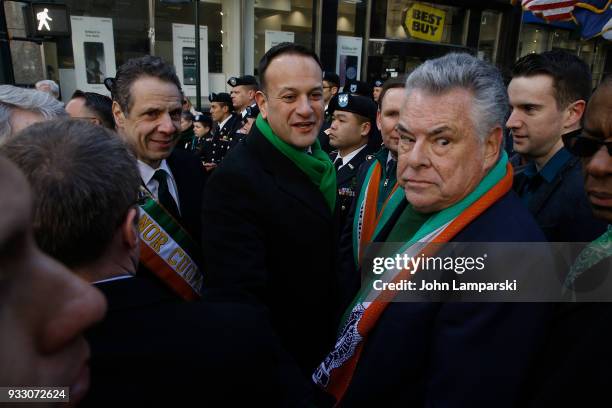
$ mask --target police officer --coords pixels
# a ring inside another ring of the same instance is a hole
[[[230,94],[235,111],[239,113],[242,119],[246,116],[248,107],[252,107],[256,106],[255,95],[259,88],[258,83],[255,77],[251,75],[247,75],[240,77],[231,77],[228,79],[227,84],[232,87]]]
[[[205,142],[202,158],[204,162],[204,166],[207,171],[211,171],[221,162],[228,150],[235,136],[235,131],[240,122],[240,115],[235,113],[231,97],[228,93],[211,93],[209,97],[211,104],[210,110],[211,118],[215,123],[210,140]]]
[[[194,153],[198,154],[200,157],[203,153],[204,147],[207,141],[211,141],[212,120],[210,116],[203,114],[199,114],[194,117],[193,122],[193,127],[194,137],[189,146],[189,150]]]
[[[373,86],[372,97],[377,104],[379,104],[379,100],[380,94],[381,93],[384,82],[381,78],[377,79],[373,82]]]
[[[357,185],[357,176],[360,165],[365,161],[367,156],[374,152],[368,145],[369,138],[375,126],[377,105],[371,98],[347,93],[340,93],[337,98],[333,98],[329,108],[333,118],[329,131],[330,145],[337,149],[330,155],[337,172],[337,183],[342,219],[344,221],[353,201]]]
[[[373,94],[372,87],[367,83],[362,81],[356,80],[346,80],[342,92],[345,93],[349,93],[354,95],[358,95],[370,98],[371,100]]]

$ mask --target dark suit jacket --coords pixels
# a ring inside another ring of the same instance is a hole
[[[299,406],[310,392],[309,386],[278,344],[263,310],[246,297],[236,293],[207,293],[202,301],[187,303],[179,301],[150,280],[135,277],[97,284],[108,300],[109,308],[106,318],[88,332],[86,336],[91,346],[91,390],[81,406],[113,406],[119,401],[137,406],[243,406],[251,404],[270,406]]]
[[[606,224],[593,216],[584,188],[582,169],[579,157],[572,157],[560,170],[552,183],[544,183],[533,193],[528,206],[530,211],[550,242],[590,242],[605,232]],[[522,191],[527,180],[527,176],[522,172],[516,172],[513,189],[518,192]]]
[[[194,240],[199,243],[201,235],[201,213],[202,197],[207,175],[203,168],[201,163],[196,156],[188,152],[177,149],[166,159],[177,185],[180,204],[181,218],[180,223],[191,235]]]
[[[597,303],[589,302],[567,303],[556,304],[554,317],[550,323],[545,345],[530,371],[530,375],[523,400],[520,405],[526,407],[572,407],[610,406],[612,402],[610,391],[612,384],[610,373],[612,362],[612,304],[608,302]],[[578,297],[585,290],[592,289],[594,284],[609,281],[612,270],[612,258],[608,257],[584,272],[575,283]]]
[[[551,313],[551,306],[544,304],[494,303],[413,303],[391,302],[367,340],[353,378],[341,405],[343,407],[360,407],[379,406],[381,400],[386,407],[406,406],[417,407],[512,407],[516,402],[528,367],[535,353],[540,349],[544,336],[544,323]],[[509,192],[456,236],[453,242],[503,242],[544,241],[545,237],[513,191]],[[522,258],[515,254],[517,272],[537,264],[540,260]],[[385,239],[405,205],[400,207],[379,237],[379,241]]]
[[[337,322],[338,283],[335,269],[338,217],[330,209],[322,194],[306,175],[272,145],[254,125],[249,136],[229,153],[225,160],[211,176],[205,190],[203,210],[203,250],[206,287],[240,288],[256,296],[270,311],[272,323],[286,348],[295,358],[306,375],[321,361],[334,339]]]

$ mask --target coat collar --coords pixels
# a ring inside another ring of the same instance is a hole
[[[316,185],[288,158],[275,148],[263,135],[256,126],[253,126],[251,133],[246,139],[246,144],[248,148],[253,149],[259,160],[262,164],[265,170],[273,176],[276,183],[279,188],[288,194],[294,197],[304,205],[323,217],[323,218],[331,220],[333,216],[323,195]]]

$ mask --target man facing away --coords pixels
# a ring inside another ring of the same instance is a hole
[[[155,281],[136,275],[139,253],[144,243],[139,240],[138,199],[141,181],[136,161],[123,142],[111,132],[83,121],[55,121],[33,126],[2,148],[2,152],[25,172],[34,192],[34,236],[44,251],[65,263],[80,277],[80,286],[66,282],[66,288],[56,287],[57,294],[32,292],[32,297],[46,300],[47,304],[32,302],[55,311],[55,296],[62,294],[82,307],[82,316],[71,316],[76,328],[90,312],[88,305],[80,295],[72,293],[76,285],[86,296],[92,288],[82,286],[85,280],[92,283],[103,292],[108,301],[108,313],[103,322],[89,331],[87,337],[91,345],[92,388],[82,406],[108,406],[119,397],[133,404],[209,403],[215,406],[241,406],[245,401],[275,404],[285,398],[288,406],[304,397],[305,389],[298,371],[288,364],[267,323],[264,311],[239,294],[208,292],[203,301],[183,302]],[[160,244],[169,256],[178,261],[181,255],[173,253],[171,242]],[[75,356],[75,367],[88,355]],[[232,393],[237,386],[242,393]],[[62,382],[48,385],[66,385]]]

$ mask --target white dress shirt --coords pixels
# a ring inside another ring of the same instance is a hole
[[[159,184],[157,180],[153,179],[156,170],[147,164],[139,160],[138,161],[138,166],[141,177],[146,187],[153,196],[157,199],[158,197],[158,190]],[[165,159],[161,161],[159,168],[164,170],[167,174],[168,189],[175,201],[180,215],[180,202],[178,196],[178,189],[172,173]]]
[[[338,156],[336,157],[336,161],[339,156],[342,160],[342,164],[339,166],[338,170],[347,164],[361,151],[365,148],[366,148],[367,144],[364,144],[363,146],[346,155],[345,157],[341,157],[338,153]]]

